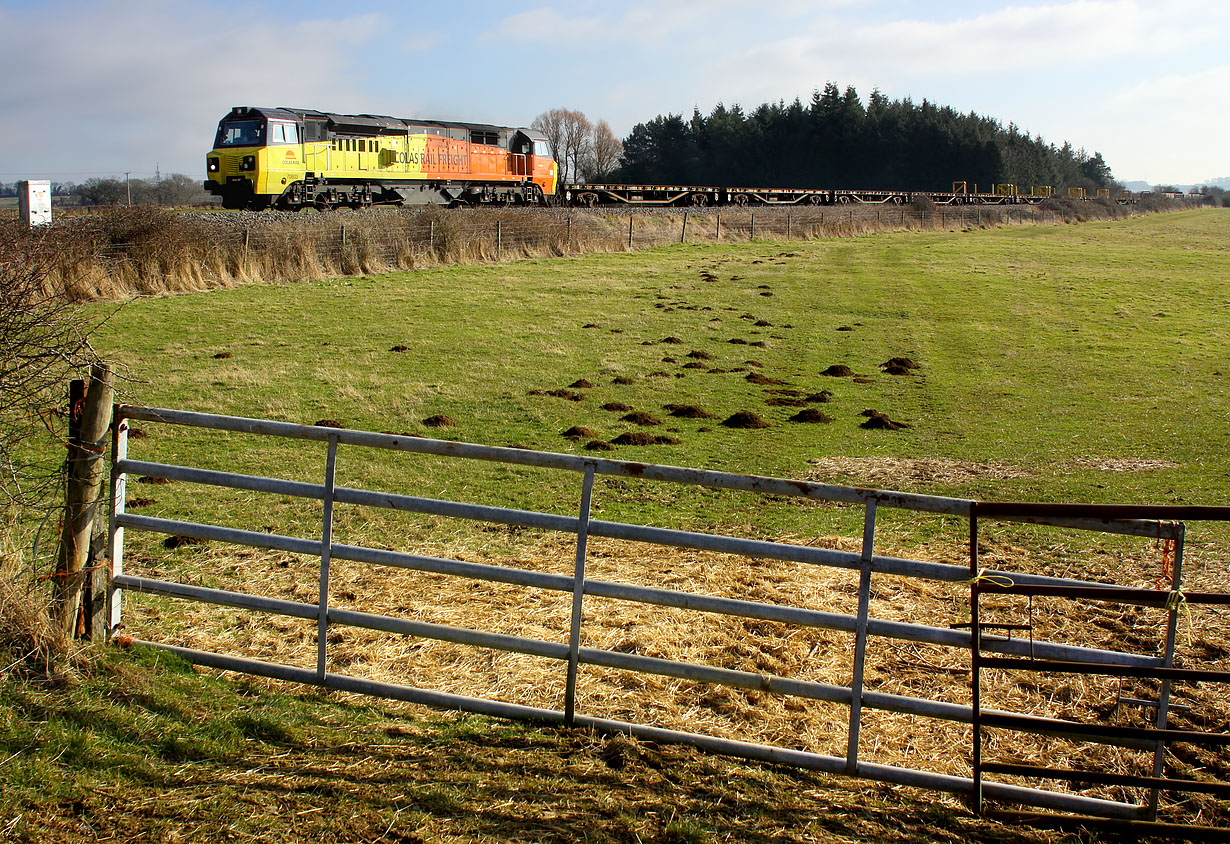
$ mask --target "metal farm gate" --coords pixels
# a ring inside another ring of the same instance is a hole
[[[1163,757],[1169,743],[1230,744],[1230,734],[1168,729],[1172,682],[1230,682],[1230,672],[1174,668],[1176,630],[1188,604],[1227,604],[1230,595],[1183,592],[1184,520],[1230,520],[1230,507],[1007,504],[875,490],[395,435],[117,404],[115,413],[109,551],[108,629],[114,635],[123,628],[122,595],[126,590],[316,621],[316,670],[140,640],[206,666],[486,715],[554,722],[691,745],[721,754],[969,796],[980,811],[984,799],[1100,818],[1134,821],[1155,819],[1160,791],[1201,792],[1230,798],[1230,785],[1163,777]],[[848,685],[828,684],[582,646],[582,605],[587,598],[606,598],[842,632],[854,638]],[[850,708],[845,755],[822,754],[585,715],[576,705],[576,675],[583,664],[825,701]],[[595,475],[853,504],[865,509],[861,553],[592,519],[591,499]],[[547,641],[330,607],[330,562],[336,559],[572,594],[571,625],[567,642]],[[856,615],[586,578],[587,540],[592,536],[859,571]],[[566,679],[561,711],[399,685],[330,671],[328,630],[333,626],[349,626],[557,660]],[[382,449],[575,472],[579,480],[577,515],[519,510],[335,486],[336,457],[340,448]],[[338,543],[332,539],[335,502],[574,534],[576,550],[574,576]],[[1174,545],[1170,581],[1159,591],[980,568],[977,530],[988,520],[1015,521],[1165,540]],[[311,603],[124,574],[124,533],[130,529],[192,537],[319,558],[319,600]],[[326,449],[325,476],[316,484],[130,459],[129,420],[318,442]],[[1162,657],[1036,640],[1019,625],[995,624],[980,605],[989,596],[1040,596],[1165,607],[1169,617]],[[1154,679],[1161,685],[1157,701],[1134,701],[1154,711],[1149,728],[1132,728],[981,708],[989,671],[1076,673]],[[324,506],[319,540],[125,513],[129,474],[318,501]],[[862,758],[859,734],[865,708],[971,725],[972,778],[876,763]],[[973,705],[876,692],[863,686],[868,636],[970,651]],[[991,728],[1153,751],[1153,770],[1144,777],[994,763],[984,759],[984,735]],[[894,508],[968,519],[969,567],[875,554],[877,511]],[[873,576],[881,574],[969,585],[970,624],[941,627],[868,617]],[[1142,788],[1148,797],[1139,804],[988,779],[994,775]]]

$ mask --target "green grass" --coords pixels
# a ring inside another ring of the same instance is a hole
[[[661,417],[679,445],[620,448],[600,456],[799,478],[817,456],[928,457],[1009,464],[1026,474],[1016,479],[915,485],[917,491],[977,498],[1140,503],[1222,503],[1230,486],[1222,457],[1230,446],[1226,313],[1230,298],[1229,213],[1199,210],[1102,223],[714,246],[681,245],[636,253],[447,268],[288,286],[263,286],[133,301],[111,319],[95,345],[125,373],[124,401],[307,423],[327,418],[358,429],[415,433],[492,444],[590,454],[559,435],[573,425],[587,426],[605,440],[633,427],[598,406],[615,400]],[[600,517],[771,535],[858,531],[858,512],[737,494],[600,479],[594,501]],[[571,513],[580,494],[576,476],[343,448],[338,483]],[[323,447],[146,426],[150,438],[133,443],[133,456],[317,481],[323,472]],[[299,502],[163,487],[153,494],[161,514],[187,516],[205,500],[243,526],[280,525],[312,535],[316,509]],[[760,372],[805,392],[831,389],[830,425],[788,423],[795,408],[767,407],[768,393],[742,376],[681,368],[692,349],[713,354],[710,367],[734,368],[756,359]],[[342,508],[338,526],[344,541],[403,542],[442,528],[436,520],[409,521]],[[939,519],[887,517],[887,527],[907,542],[952,529]],[[1128,458],[1169,461],[1173,468],[1112,473],[1083,461]],[[862,430],[862,410],[872,407],[914,427],[896,432]],[[758,412],[773,424],[762,430],[730,430],[715,423],[739,410]],[[566,387],[580,377],[597,384],[580,403],[528,393]],[[921,363],[920,377],[883,376],[876,366],[896,355]],[[667,403],[702,405],[714,420],[671,419],[661,408]],[[818,375],[837,362],[873,378],[867,385]],[[437,413],[456,419],[455,428],[427,429],[420,421]],[[642,345],[670,336],[683,345]],[[620,375],[638,379],[630,386],[611,384]]]
[[[123,401],[304,422],[330,417],[350,427],[437,435],[420,420],[441,412],[459,421],[447,436],[471,441],[588,453],[558,435],[570,425],[587,425],[606,439],[627,428],[597,405],[616,400],[659,415],[665,402],[701,404],[718,420],[669,420],[681,445],[618,449],[601,455],[798,478],[816,457],[931,457],[1010,464],[1027,472],[1020,478],[913,485],[918,491],[1002,499],[1223,503],[1227,500],[1226,314],[1230,299],[1229,213],[1205,211],[1082,225],[719,246],[677,246],[640,253],[462,268],[289,286],[252,287],[131,302],[96,337],[97,348],[123,369]],[[199,675],[174,658],[139,650],[108,652],[76,683],[45,684],[0,671],[0,840],[104,840],[712,842],[742,841],[1071,841],[1100,839],[1003,827],[932,794],[739,763],[678,748],[414,709],[298,688]],[[855,510],[608,478],[595,491],[598,517],[774,536],[858,532]],[[339,483],[572,513],[580,493],[576,477],[343,448]],[[311,480],[322,477],[324,448],[144,424],[132,456]],[[129,494],[154,500],[137,511],[318,536],[318,507],[278,497],[133,483]],[[498,546],[509,534],[339,507],[337,538],[409,550],[452,542]],[[689,350],[708,351],[723,369],[757,358],[764,373],[801,390],[833,389],[830,425],[795,425],[743,376],[681,369]],[[193,548],[153,556],[154,539],[130,531],[135,563],[208,584],[219,572],[192,570]],[[904,545],[963,530],[952,521],[887,516],[887,539]],[[1175,466],[1127,474],[1088,467],[1081,458],[1165,459]],[[754,410],[775,423],[765,430],[729,430],[713,423],[737,410]],[[903,432],[866,431],[857,427],[867,406],[914,425]],[[580,377],[598,384],[578,403],[527,393],[566,387]],[[881,376],[876,365],[896,355],[920,362],[921,377]],[[874,377],[867,385],[817,374],[836,362]],[[169,633],[192,621],[179,604],[158,622]],[[1046,550],[1076,558],[1085,539],[1068,537]],[[641,345],[673,334],[684,345]],[[731,338],[766,341],[765,348],[729,344]],[[647,378],[655,370],[687,373],[685,378]],[[616,375],[638,376],[633,385],[611,385]],[[743,313],[774,323],[757,329]]]
[[[260,682],[202,676],[166,653],[109,650],[77,681],[47,685],[7,673],[0,675],[0,840],[17,842],[176,841],[503,842],[603,842],[673,844],[708,842],[833,842],[878,840],[906,842],[1087,841],[978,819],[957,803],[928,794],[707,756],[692,750],[557,728],[531,726],[452,714],[421,715],[411,708],[308,691],[279,692]]]

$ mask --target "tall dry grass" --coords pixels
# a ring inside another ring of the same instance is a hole
[[[112,300],[259,283],[282,283],[456,264],[627,250],[680,242],[730,243],[762,238],[787,239],[857,236],[887,231],[950,230],[1116,218],[1184,204],[1123,206],[1108,199],[1085,201],[1055,198],[1036,206],[937,206],[933,203],[892,206],[859,205],[816,208],[705,209],[685,211],[674,209],[378,209],[330,212],[178,213],[155,207],[115,208],[84,216],[64,218],[32,235],[56,256],[46,278],[47,288],[77,301]]]

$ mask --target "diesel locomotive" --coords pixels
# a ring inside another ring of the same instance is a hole
[[[220,197],[225,208],[297,210],[307,208],[363,207],[375,204],[542,205],[556,192],[558,171],[544,135],[532,129],[390,117],[381,115],[348,115],[288,108],[235,107],[220,121],[212,150],[207,154],[205,190]]]

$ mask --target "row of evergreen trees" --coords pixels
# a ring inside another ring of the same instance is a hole
[[[805,106],[802,102],[763,104],[750,113],[719,104],[707,118],[696,111],[688,122],[679,115],[660,116],[634,127],[624,142],[623,163],[614,175],[618,181],[723,186],[865,188],[947,191],[956,180],[989,192],[996,183],[1011,183],[1027,189],[1035,185],[1092,190],[1114,186],[1111,172],[1099,153],[1090,155],[1065,143],[1059,148],[1010,124],[1006,129],[995,119],[908,99],[891,101],[876,89],[865,106],[854,88],[829,83]]]

